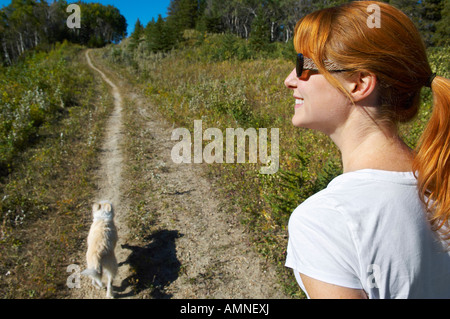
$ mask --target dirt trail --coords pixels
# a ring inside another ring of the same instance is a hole
[[[204,174],[204,167],[200,165],[177,165],[171,159],[171,149],[176,142],[171,141],[172,127],[160,116],[141,94],[124,81],[102,66],[104,73],[92,64],[88,50],[86,57],[89,66],[99,73],[111,87],[115,102],[115,108],[106,128],[106,137],[101,155],[101,162],[99,191],[95,199],[110,199],[116,207],[116,224],[119,230],[120,239],[116,250],[119,264],[119,273],[114,282],[116,298],[122,298],[227,299],[239,298],[256,299],[287,298],[278,284],[274,267],[261,258],[253,249],[247,235],[238,221],[238,212],[231,212],[225,200],[219,197]],[[126,107],[135,107],[145,123],[142,132],[148,138],[145,142],[153,152],[147,159],[148,174],[142,178],[149,181],[152,204],[158,214],[157,229],[146,243],[136,243],[132,238],[132,234],[127,227],[126,215],[129,208],[123,194],[127,184],[121,175],[127,164],[123,159],[120,147],[125,128],[122,124],[121,112],[124,106],[124,100]],[[91,287],[89,279],[82,277],[81,289],[73,289],[72,298],[105,298],[105,292]],[[131,291],[127,282],[131,278],[139,278],[142,289]],[[109,79],[113,77],[117,85]]]
[[[121,197],[123,158],[120,146],[123,132],[122,117],[123,101],[122,96],[118,88],[103,72],[93,65],[88,49],[85,55],[88,65],[94,70],[99,73],[105,82],[111,87],[114,100],[114,109],[107,123],[105,138],[103,145],[101,149],[100,168],[98,172],[98,192],[93,199],[92,203],[103,200],[108,200],[113,203],[115,212],[115,221],[119,234],[119,239],[116,250],[116,256],[119,263],[127,259],[130,253],[128,250],[121,248],[128,235],[128,230],[126,226],[126,216],[127,208],[125,202]],[[72,294],[72,298],[77,299],[100,299],[105,298],[105,291],[94,288],[90,283],[90,280],[86,278],[81,278],[81,289],[73,289]],[[126,265],[121,265],[114,283],[121,282],[127,278],[129,274],[129,267]],[[85,264],[83,259],[83,270]],[[122,293],[129,293],[129,291],[125,291]]]

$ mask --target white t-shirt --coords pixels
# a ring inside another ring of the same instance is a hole
[[[364,290],[370,298],[450,298],[450,252],[446,251],[427,221],[423,205],[418,196],[417,181],[412,173],[381,171],[368,169],[339,175],[322,191],[309,198],[294,210],[289,222],[289,239],[286,266],[293,269],[300,287],[307,294],[299,273],[324,282],[344,287]]]

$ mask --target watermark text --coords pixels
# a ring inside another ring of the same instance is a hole
[[[75,264],[72,264],[67,267],[67,272],[72,274],[68,276],[66,283],[67,287],[70,289],[79,288],[77,289],[81,288],[80,282],[81,284],[80,271],[80,266]]]
[[[379,285],[381,281],[381,268],[380,266],[375,264],[370,264],[372,265],[368,265],[367,269],[367,273],[370,275],[367,278],[367,286],[372,289],[375,288],[379,289]]]
[[[367,18],[367,26],[372,29],[375,28],[381,28],[381,10],[379,5],[375,4],[372,4],[367,7],[367,12],[372,14]]]
[[[279,128],[271,128],[270,156],[268,153],[268,128],[262,128],[258,129],[252,128],[245,130],[241,128],[227,128],[225,142],[226,146],[224,155],[224,134],[219,128],[208,128],[203,133],[202,121],[198,120],[194,122],[193,144],[191,132],[185,128],[177,128],[172,133],[171,141],[180,141],[172,148],[171,155],[173,162],[178,164],[185,163],[185,164],[194,163],[199,164],[204,162],[209,164],[216,163],[246,163],[246,152],[248,155],[248,163],[252,163],[256,164],[259,160],[264,166],[260,168],[260,173],[265,175],[277,173],[279,168]],[[203,141],[210,141],[203,149]],[[248,140],[248,153],[247,150],[247,138]]]
[[[70,4],[66,9],[67,14],[68,13],[72,13],[67,19],[66,24],[68,28],[72,29],[77,28],[81,28],[81,10],[79,5],[75,4]]]

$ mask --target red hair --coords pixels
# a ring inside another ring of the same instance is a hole
[[[419,108],[421,90],[428,82],[432,73],[427,57],[426,48],[418,30],[413,23],[404,13],[392,6],[382,2],[370,1],[355,1],[341,6],[317,11],[306,16],[297,23],[294,40],[296,51],[312,59],[329,82],[344,93],[351,99],[350,95],[338,80],[325,69],[324,60],[331,60],[342,68],[375,74],[379,84],[380,100],[376,120],[393,124],[409,121],[416,116]],[[436,231],[441,230],[446,240],[450,239],[449,231],[450,197],[450,80],[437,76],[432,84],[434,110],[430,120],[421,138],[417,148],[413,166],[418,181],[419,195],[430,213],[430,222]],[[374,13],[367,9],[372,5],[376,5],[380,10],[381,28],[370,27],[368,22]]]

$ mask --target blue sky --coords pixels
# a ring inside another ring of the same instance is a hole
[[[170,0],[83,0],[83,2],[89,2],[100,3],[106,5],[112,5],[116,7],[126,19],[128,24],[128,36],[133,32],[135,23],[138,18],[144,26],[154,17],[156,21],[159,13],[165,18],[167,14],[167,9],[170,3]],[[10,4],[12,0],[0,0],[0,8],[1,8]],[[78,2],[76,0],[68,0],[68,3]],[[50,4],[51,0],[47,0]]]

